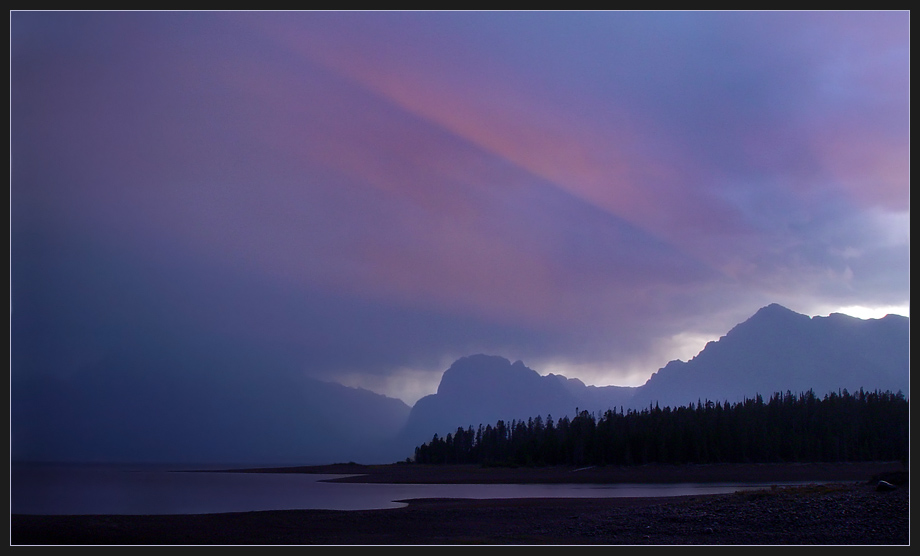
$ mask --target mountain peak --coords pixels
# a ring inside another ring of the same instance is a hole
[[[539,377],[538,373],[526,367],[521,361],[517,361],[513,364],[507,359],[500,356],[481,354],[477,354],[459,358],[444,372],[437,391],[439,394],[450,392],[467,392],[472,395],[476,390],[485,389],[499,390],[514,377]]]
[[[772,303],[758,310],[751,318],[768,316],[795,315],[799,315],[799,314],[777,303]]]
[[[478,354],[458,359],[444,372],[436,393],[420,398],[413,407],[402,433],[400,442],[405,442],[408,450],[431,438],[433,433],[446,434],[462,427],[494,423],[501,419],[508,422],[518,419],[522,421],[535,416],[551,415],[557,417],[571,414],[578,408],[594,411],[603,411],[627,403],[633,392],[633,387],[588,387],[580,380],[552,374],[542,376],[519,360],[512,363],[507,358],[491,355]]]
[[[814,389],[818,395],[841,388],[856,389],[861,388],[909,392],[909,321],[905,319],[861,319],[835,312],[827,317],[809,317],[774,303],[762,308],[747,320],[737,325],[717,341],[711,342],[695,357],[685,363],[672,361],[650,377],[634,399],[658,401],[667,404],[685,404],[697,398],[722,399],[735,401],[757,394],[767,396],[776,391],[803,391]]]
[[[798,326],[806,326],[811,319],[809,316],[795,312],[777,303],[773,303],[760,309],[748,319],[732,328],[727,335],[734,336],[742,332],[756,334],[760,334],[769,331],[771,334],[784,329],[789,330]]]

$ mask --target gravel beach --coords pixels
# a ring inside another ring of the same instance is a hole
[[[525,482],[724,482],[747,481],[768,482],[815,481],[809,485],[767,488],[739,493],[658,498],[451,500],[443,499],[410,500],[405,508],[360,511],[294,510],[195,515],[139,516],[45,516],[11,515],[11,545],[440,545],[449,544],[534,545],[909,545],[909,480],[902,463],[867,463],[863,464],[823,464],[601,467],[582,469],[560,468],[486,468],[475,466],[419,466],[407,464],[372,466],[349,464],[304,468],[266,469],[257,472],[362,473],[342,480],[353,482],[438,482],[442,483]],[[876,488],[881,478],[896,486],[890,492]]]

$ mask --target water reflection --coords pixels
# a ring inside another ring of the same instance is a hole
[[[23,465],[15,464],[11,468],[11,513],[32,514],[182,514],[239,512],[288,509],[320,509],[347,510],[396,508],[406,504],[396,501],[417,498],[591,498],[669,496],[727,493],[748,489],[764,488],[764,484],[630,484],[608,485],[576,484],[475,484],[471,485],[330,483],[321,481],[343,475],[278,474],[202,472],[172,472],[163,468],[133,467]]]

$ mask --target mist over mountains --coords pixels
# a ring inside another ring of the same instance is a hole
[[[368,391],[311,379],[288,372],[251,372],[260,366],[259,355],[199,347],[171,355],[154,346],[140,346],[92,363],[82,376],[11,376],[11,460],[205,463],[312,464],[346,461],[387,463],[411,457],[416,446],[457,429],[533,417],[574,417],[576,410],[643,409],[655,404],[674,407],[705,400],[734,402],[789,390],[796,394],[812,388],[819,397],[838,389],[902,391],[909,398],[909,318],[893,315],[867,321],[836,313],[826,317],[807,317],[775,304],[763,308],[688,361],[671,361],[638,387],[590,386],[577,379],[551,374],[543,376],[523,363],[495,355],[475,354],[457,360],[444,372],[437,393],[422,398],[411,408],[401,401]],[[223,368],[222,381],[214,384],[201,369]]]
[[[213,464],[319,464],[335,461],[373,461],[400,458],[386,442],[402,429],[411,408],[402,401],[366,390],[313,379],[290,370],[266,365],[260,356],[228,346],[181,345],[183,350],[141,345],[86,364],[82,372],[64,376],[35,375],[11,379],[11,460],[24,461]],[[213,380],[213,369],[221,369],[220,380]]]
[[[540,416],[573,417],[577,409],[601,413],[611,408],[642,409],[653,405],[677,407],[704,401],[737,402],[760,395],[766,398],[776,392],[802,392],[812,389],[820,398],[831,391],[859,389],[901,391],[909,397],[909,318],[890,314],[883,318],[864,320],[837,313],[824,317],[808,317],[776,304],[766,306],[717,341],[709,342],[697,356],[686,362],[674,360],[652,375],[645,384],[637,387],[587,386],[579,380],[553,375],[542,376],[519,361],[513,363],[498,356],[476,355],[459,359],[445,372],[437,393],[421,399],[413,407],[400,438],[403,445],[426,443],[435,432],[441,436],[462,427]]]

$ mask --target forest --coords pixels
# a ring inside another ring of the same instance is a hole
[[[551,415],[478,426],[459,429],[440,438],[436,433],[431,441],[415,448],[414,462],[431,464],[472,463],[486,465],[546,466],[555,465],[637,465],[653,463],[727,463],[907,461],[909,452],[909,403],[902,392],[849,392],[845,389],[818,398],[812,390],[796,395],[791,392],[775,393],[765,402],[761,395],[736,403],[704,401],[676,408],[652,406],[641,410],[610,409],[600,415],[576,409],[575,418],[562,417],[554,421]]]

